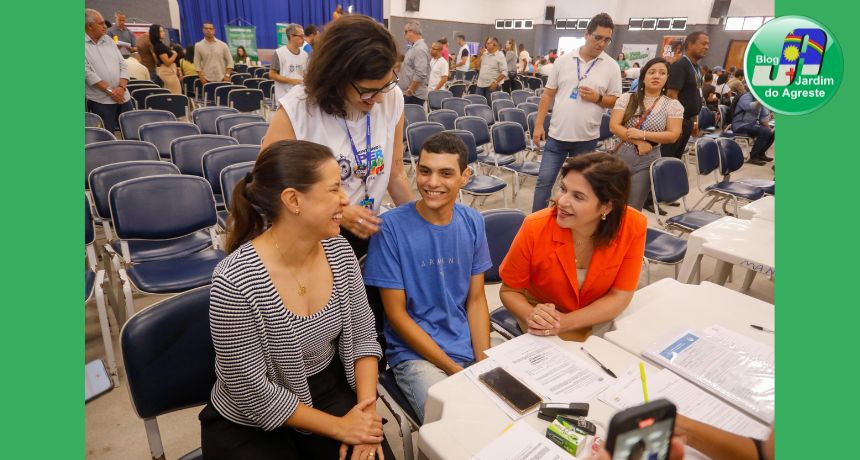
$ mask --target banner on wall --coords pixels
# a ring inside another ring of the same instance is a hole
[[[671,63],[673,63],[682,56],[683,43],[686,37],[684,36],[664,36],[661,45],[660,51],[660,56],[664,58]]]
[[[277,47],[286,46],[289,40],[287,36],[286,30],[288,25],[287,23],[276,23],[276,27]]]
[[[225,26],[226,37],[226,41],[234,61],[238,59],[236,51],[239,46],[244,48],[251,61],[259,61],[257,48],[256,31],[256,27],[250,26]]]
[[[656,56],[657,50],[657,46],[654,44],[624,44],[622,47],[622,51],[628,64],[632,67],[634,63],[638,63],[640,67],[644,67],[645,63]]]

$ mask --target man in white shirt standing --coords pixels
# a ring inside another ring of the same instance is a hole
[[[604,109],[613,107],[617,98],[622,94],[620,69],[616,61],[603,51],[610,44],[614,27],[611,17],[605,13],[600,13],[589,21],[585,35],[586,43],[575,52],[566,53],[556,60],[550,71],[540,103],[533,136],[536,146],[546,137],[545,145],[534,195],[533,212],[543,209],[547,206],[555,180],[566,157],[592,152],[596,149]],[[544,119],[554,99],[554,107],[548,137],[544,131]]]
[[[504,55],[500,50],[500,43],[496,37],[489,37],[485,45],[487,50],[483,55],[479,56],[479,63],[476,64],[480,70],[477,82],[477,90],[476,94],[483,95],[489,102],[491,99],[490,94],[498,89],[500,82],[505,81],[505,75],[507,71],[507,63]]]
[[[447,81],[449,72],[449,65],[446,59],[442,57],[441,52],[443,48],[443,44],[437,41],[433,43],[430,49],[430,54],[431,58],[430,65],[430,72],[428,84],[430,91],[442,89]]]
[[[525,73],[531,60],[530,55],[526,49],[524,44],[520,43],[518,48],[519,52],[518,62],[519,62],[517,70],[520,74]]]
[[[229,81],[233,70],[233,59],[228,47],[223,41],[218,40],[215,36],[215,27],[212,22],[206,21],[203,24],[203,29],[204,39],[195,44],[194,61],[194,65],[198,73],[201,84],[205,84],[209,82]]]
[[[464,35],[461,34],[456,36],[457,42],[460,47],[455,58],[455,80],[460,80],[464,79],[464,73],[470,69],[470,62],[469,64],[470,53]]]
[[[287,44],[276,49],[270,69],[269,78],[275,81],[275,100],[279,101],[288,92],[295,86],[302,84],[309,56],[302,48],[305,43],[304,30],[300,24],[291,23],[286,26]]]

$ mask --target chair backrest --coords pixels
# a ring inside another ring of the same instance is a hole
[[[235,138],[241,144],[257,145],[258,146],[262,145],[262,141],[269,127],[269,122],[251,122],[236,125],[230,128],[228,132],[228,136]]]
[[[470,164],[477,162],[477,147],[474,136],[471,132],[465,130],[459,129],[453,129],[449,130],[444,131],[452,134],[459,136],[466,146],[468,154],[468,159],[467,163]]]
[[[159,156],[157,148],[151,143],[143,141],[132,141],[118,140],[116,141],[109,141],[90,144],[85,146],[85,182],[88,186],[88,178],[90,173],[97,167],[115,163],[130,161],[159,161]]]
[[[501,109],[508,108],[515,108],[516,106],[512,100],[506,99],[499,99],[501,100],[494,101],[492,107],[492,113],[498,121],[498,113]]]
[[[525,90],[515,90],[511,92],[511,98],[514,103],[518,105],[527,101],[528,98],[533,96],[532,92]]]
[[[494,102],[501,99],[513,100],[512,99],[511,95],[506,92],[502,91],[495,91],[490,94],[490,102]]]
[[[270,71],[270,67],[260,67],[254,70],[253,76],[256,78],[264,78],[268,75]]]
[[[526,98],[526,102],[533,103],[537,105],[539,105],[541,97],[539,96],[530,96]]]
[[[482,104],[470,104],[465,107],[465,112],[466,116],[474,116],[482,118],[488,126],[494,124],[496,120],[494,113],[492,109],[486,105]]]
[[[189,98],[185,95],[169,94],[154,94],[146,97],[144,105],[146,109],[153,109],[170,111],[172,113],[178,118],[183,117],[188,117]]]
[[[173,140],[181,137],[201,134],[198,126],[189,122],[175,122],[155,122],[142,125],[139,129],[139,136],[141,140],[153,143],[157,148],[162,158],[170,158],[170,147]]]
[[[150,87],[154,87],[158,88],[160,86],[149,80],[130,80],[127,84],[127,89],[130,91],[141,88]]]
[[[516,79],[509,81],[510,89],[511,91],[518,90],[522,90],[523,86],[522,82]]]
[[[687,174],[686,167],[682,160],[670,157],[663,157],[656,160],[650,165],[650,175],[654,194],[658,203],[674,202],[687,195],[689,191],[689,185]]]
[[[702,130],[712,128],[716,126],[715,116],[711,110],[707,107],[703,105],[700,111],[699,120],[699,129]]]
[[[90,206],[85,196],[85,245],[89,245],[93,243],[95,238],[94,233],[94,226],[92,218]]]
[[[120,334],[123,361],[129,393],[134,409],[139,417],[146,419],[184,408],[203,404],[207,402],[216,379],[215,370],[215,353],[209,329],[210,286],[204,286],[177,295],[157,303],[137,313],[126,322]]]
[[[470,101],[470,104],[481,104],[486,106],[490,106],[487,100],[483,95],[473,94],[469,94],[464,96],[466,100]]]
[[[541,97],[543,94],[545,90],[545,88],[541,88],[534,90],[534,95],[538,97]]]
[[[89,112],[85,112],[85,127],[93,127],[102,128],[104,127],[104,123],[101,117],[94,113]]]
[[[537,117],[537,112],[532,112],[527,115],[527,119],[530,133],[534,132],[535,125]],[[551,121],[551,114],[547,113],[544,119],[544,129],[545,133],[548,132]]]
[[[259,85],[263,82],[267,80],[266,79],[260,78],[246,78],[243,82],[244,86],[248,88],[255,89],[259,89]]]
[[[229,91],[227,98],[227,105],[231,107],[235,108],[241,112],[251,112],[261,110],[264,97],[263,91],[256,89],[250,89],[242,87]]]
[[[171,112],[162,110],[135,110],[122,113],[119,117],[119,123],[121,132],[124,140],[139,140],[139,128],[143,125],[148,123],[168,121],[177,122],[176,116]]]
[[[233,70],[237,73],[250,74],[249,69],[248,71],[249,67],[247,64],[238,64],[234,63]]]
[[[181,174],[180,170],[174,164],[162,161],[129,161],[101,166],[93,169],[89,176],[89,188],[92,194],[94,206],[98,217],[102,219],[111,219],[110,211],[109,194],[111,188],[118,183],[135,178],[162,175]]]
[[[701,175],[707,175],[718,169],[720,165],[720,155],[718,146],[715,139],[703,137],[698,139],[696,142],[696,158],[698,173]]]
[[[222,193],[226,207],[229,209],[232,201],[232,194],[236,185],[240,180],[244,180],[245,176],[253,169],[255,162],[246,162],[242,163],[232,164],[223,168],[219,175],[219,180]]]
[[[440,123],[426,121],[411,124],[406,129],[406,135],[409,152],[416,157],[420,154],[421,149],[426,139],[432,135],[441,132],[445,130],[445,127]]]
[[[428,121],[436,122],[440,123],[445,126],[445,129],[448,130],[455,129],[455,119],[459,116],[456,111],[448,109],[439,109],[431,112],[428,116]]]
[[[527,116],[525,112],[517,108],[506,108],[499,111],[499,121],[504,121],[519,123],[525,132],[529,132],[529,125],[527,120]]]
[[[201,160],[204,153],[215,148],[233,145],[238,145],[239,142],[234,138],[224,135],[202,134],[177,138],[170,144],[171,159],[172,163],[176,165],[182,174],[203,176]]]
[[[230,77],[231,81],[234,85],[243,85],[244,87],[244,81],[247,79],[253,77],[248,73],[242,73],[237,71],[237,72],[232,74],[231,79]]]
[[[205,107],[196,109],[192,113],[192,121],[200,127],[202,134],[217,134],[216,121],[220,116],[239,113],[239,111],[233,108],[227,107]]]
[[[180,175],[164,175],[143,177],[127,180],[114,185],[109,192],[109,200],[112,219],[117,236],[121,239],[163,240],[177,238],[215,226],[217,222],[215,202],[209,183],[201,177]]]
[[[415,104],[404,104],[404,121],[405,127],[413,123],[418,122],[427,121],[427,116],[422,106]]]
[[[188,96],[191,96],[195,94],[195,83],[199,80],[199,76],[195,75],[190,75],[188,76],[184,76],[181,81],[183,93]]]
[[[263,93],[265,98],[271,98],[273,94],[274,88],[274,80],[266,80],[259,83],[258,89],[264,92]]]
[[[245,123],[260,122],[266,122],[266,118],[258,114],[244,114],[240,113],[238,114],[229,114],[220,116],[216,120],[216,132],[220,135],[226,135],[229,133],[229,129],[234,126]]]
[[[604,113],[601,119],[600,131],[599,135],[598,140],[604,140],[609,138],[613,135],[610,129],[610,122],[611,116]]]
[[[446,98],[442,100],[442,108],[454,110],[460,116],[466,116],[465,107],[470,104],[470,101],[461,97],[453,97],[451,98]]]
[[[230,146],[215,148],[204,153],[201,160],[203,176],[211,185],[214,194],[222,194],[220,183],[220,173],[228,165],[255,161],[260,151],[260,145],[247,145],[240,144]]]
[[[490,256],[493,266],[483,274],[485,282],[491,283],[500,282],[499,270],[499,266],[506,256],[508,251],[526,216],[522,211],[515,209],[495,209],[484,211],[481,213],[484,218],[486,235]]]
[[[740,169],[744,163],[744,158],[742,150],[738,143],[734,140],[729,138],[719,138],[716,142],[718,146],[720,174],[727,178],[731,173]]]
[[[464,94],[467,88],[468,84],[453,84],[448,88],[451,93],[451,97],[461,98]]]
[[[488,125],[484,119],[480,117],[470,116],[463,116],[455,119],[455,128],[465,130],[471,132],[475,139],[476,145],[481,146],[490,142],[490,137]]]
[[[464,80],[468,81],[472,81],[477,75],[477,71],[475,70],[469,70],[465,72],[464,76]]]
[[[454,97],[453,91],[445,90],[433,90],[428,93],[428,103],[430,110],[436,110],[441,108],[441,104],[443,99],[450,97]]]
[[[135,101],[137,109],[146,109],[145,101],[146,97],[155,94],[170,94],[170,91],[164,88],[158,87],[154,88],[150,87],[144,87],[131,90],[131,96]]]
[[[85,144],[89,144],[97,142],[109,141],[116,140],[115,136],[110,132],[105,129],[98,127],[85,127]]]
[[[205,104],[210,104],[215,103],[215,92],[217,88],[225,86],[229,86],[232,84],[229,82],[209,82],[203,85],[203,97]]]
[[[228,84],[217,87],[214,91],[214,101],[216,105],[221,106],[230,106],[227,100],[228,93],[235,89],[242,89],[246,87],[239,85]]]
[[[516,154],[526,149],[527,146],[524,129],[519,123],[509,122],[498,122],[492,127],[491,132],[493,149],[496,154],[511,155]]]
[[[518,104],[517,103],[517,108],[523,110],[526,114],[527,115],[531,113],[534,113],[538,111],[539,107],[537,104],[526,102]]]

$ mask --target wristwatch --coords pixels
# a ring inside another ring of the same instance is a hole
[[[108,87],[104,90],[106,93],[107,94],[112,94],[112,88]]]

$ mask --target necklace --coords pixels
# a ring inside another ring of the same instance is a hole
[[[574,254],[575,264],[579,265],[578,262],[580,251],[584,256],[585,252],[581,250],[583,250],[586,244],[585,239],[581,239],[578,243],[575,236],[572,231],[572,235],[574,242],[574,247],[575,251]]]
[[[289,268],[287,268],[287,271],[290,275],[296,282],[299,287],[297,292],[299,296],[304,296],[307,291],[306,287],[302,284]],[[270,233],[271,238],[277,251],[281,257],[285,264],[287,264],[286,258],[283,254],[280,249],[276,238],[275,238],[273,233]]]

